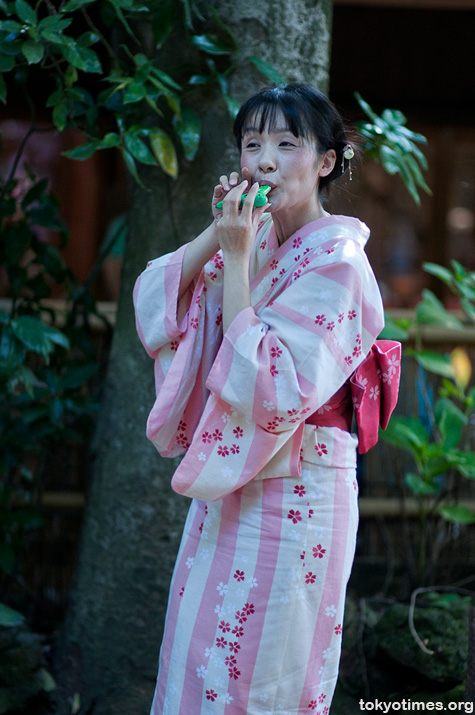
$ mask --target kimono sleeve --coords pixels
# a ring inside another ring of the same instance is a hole
[[[329,263],[309,265],[306,271],[301,273],[269,304],[257,312],[251,307],[240,312],[227,330],[206,383],[209,390],[264,429],[274,433],[289,429],[325,404],[346,381],[364,359],[384,324],[383,312],[379,288],[364,253],[345,249]]]
[[[148,354],[155,362],[155,376],[156,398],[147,422],[147,435],[162,456],[176,456],[184,453],[189,445],[209,394],[205,381],[222,338],[222,271],[218,268],[221,259],[217,255],[205,268],[179,301],[178,295],[185,245],[175,252],[150,262],[145,270],[137,280],[134,291],[134,302],[138,335]]]

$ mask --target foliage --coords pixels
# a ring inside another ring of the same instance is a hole
[[[97,404],[86,388],[95,371],[95,357],[87,329],[90,314],[96,309],[89,292],[80,288],[60,256],[68,233],[59,216],[57,203],[43,179],[38,181],[30,172],[25,185],[15,176],[26,142],[38,129],[35,113],[35,88],[39,81],[48,87],[46,106],[51,114],[51,126],[40,131],[75,129],[82,134],[84,142],[65,153],[70,159],[85,160],[98,150],[119,150],[129,171],[140,184],[139,164],[159,166],[167,177],[176,178],[181,167],[195,158],[201,138],[200,110],[206,98],[218,96],[233,117],[238,106],[229,89],[229,78],[238,67],[249,66],[273,83],[286,82],[280,73],[258,57],[244,54],[229,29],[215,13],[205,20],[191,0],[68,0],[62,3],[19,0],[0,0],[4,16],[0,21],[0,99],[4,102],[20,88],[31,110],[31,125],[21,144],[9,176],[4,180],[0,199],[1,255],[12,297],[10,313],[1,312],[0,379],[3,389],[0,401],[0,469],[4,480],[0,490],[0,569],[12,573],[27,531],[42,522],[35,508],[42,486],[42,456],[63,440],[75,439],[80,424],[88,423]],[[403,136],[410,142],[423,140],[402,126],[401,113],[395,113],[392,131],[379,132],[366,125],[367,152],[388,154],[384,147],[403,146]],[[45,303],[53,283],[66,288],[67,306],[62,329]],[[40,231],[45,228],[59,233],[58,248],[42,240]],[[178,37],[184,50],[178,57],[173,48]],[[380,120],[372,113],[374,126],[389,119]],[[401,174],[407,185],[406,173],[401,167]]]
[[[61,219],[57,199],[47,188],[47,179],[37,180],[27,168],[27,179],[17,179],[17,169],[26,143],[37,130],[34,105],[34,90],[37,77],[51,85],[46,105],[51,112],[53,130],[77,129],[86,141],[65,154],[81,161],[101,149],[118,148],[130,173],[140,182],[136,163],[156,165],[174,179],[177,175],[180,158],[190,162],[195,156],[200,142],[201,120],[195,109],[197,94],[217,89],[232,115],[237,106],[228,89],[228,76],[238,64],[249,63],[273,80],[283,81],[283,77],[257,57],[235,60],[236,41],[218,18],[214,19],[215,33],[204,33],[205,21],[187,0],[69,0],[61,4],[17,0],[0,3],[6,19],[0,20],[0,99],[6,103],[9,90],[21,88],[31,109],[31,125],[20,146],[9,175],[0,186],[1,263],[7,278],[11,300],[9,312],[0,311],[0,380],[2,391],[0,402],[0,570],[12,575],[28,531],[43,523],[37,508],[42,487],[44,455],[64,440],[76,440],[79,433],[89,429],[97,399],[87,387],[97,368],[95,354],[88,330],[89,317],[97,310],[89,291],[79,286],[60,255],[67,238],[67,229]],[[190,55],[174,63],[173,76],[162,69],[156,55],[180,33],[185,33]],[[67,303],[63,327],[58,327],[56,314],[45,305],[53,284],[66,290]],[[42,239],[44,229],[58,233],[58,247]]]
[[[355,93],[356,99],[370,121],[356,123],[357,129],[365,139],[363,147],[368,158],[379,161],[389,175],[399,174],[415,203],[420,205],[419,187],[431,195],[431,191],[424,178],[423,173],[428,167],[427,160],[424,154],[417,145],[427,143],[426,139],[422,134],[414,132],[406,126],[406,116],[399,110],[385,109],[380,116],[375,113],[371,107],[359,94]]]
[[[405,350],[407,356],[415,360],[418,365],[416,390],[419,400],[417,416],[393,416],[386,432],[381,432],[381,438],[410,454],[415,468],[404,475],[406,487],[419,503],[419,534],[418,575],[421,580],[435,564],[438,551],[456,529],[463,525],[475,524],[475,512],[458,503],[462,481],[475,479],[475,454],[470,443],[470,432],[475,415],[475,387],[470,385],[472,367],[467,352],[461,347],[455,348],[448,356],[423,348],[423,329],[427,326],[437,326],[462,332],[467,322],[474,324],[475,304],[475,272],[467,272],[457,261],[452,261],[452,270],[431,263],[423,265],[427,271],[443,280],[460,299],[465,312],[466,322],[460,320],[446,309],[431,291],[426,290],[416,308],[414,320],[389,321],[381,337],[395,337],[394,326],[398,329],[398,339],[415,338],[415,348]],[[429,522],[434,516],[442,519],[443,540],[430,538]],[[439,376],[440,384],[434,399],[427,377],[427,372]]]
[[[18,612],[0,602],[0,714],[18,712],[21,707],[28,706],[28,712],[37,712],[33,699],[41,693],[53,691],[57,686],[51,674],[43,667],[43,639],[40,635],[31,633],[26,629],[23,616]]]
[[[3,186],[0,207],[0,264],[8,280],[11,297],[7,309],[0,312],[0,570],[7,574],[12,574],[23,547],[26,533],[44,523],[37,509],[42,489],[45,459],[64,441],[76,442],[80,431],[89,430],[92,414],[97,408],[97,398],[84,389],[96,371],[95,351],[88,328],[91,314],[96,312],[94,301],[90,293],[78,284],[70,270],[65,265],[58,248],[42,240],[40,233],[42,228],[58,231],[61,246],[66,240],[66,229],[59,215],[57,201],[47,189],[47,180],[38,180],[30,173],[24,181],[10,179]],[[62,329],[57,326],[58,316],[44,301],[50,296],[52,284],[63,286],[66,293],[66,310]]]
[[[283,81],[282,76],[261,59],[252,56],[236,59],[237,42],[222,21],[215,17],[213,32],[204,33],[205,20],[187,0],[71,0],[59,5],[39,1],[34,6],[24,0],[2,1],[7,19],[0,22],[0,97],[6,102],[8,76],[25,88],[37,69],[50,72],[55,83],[45,105],[51,109],[53,122],[58,132],[73,126],[84,134],[86,142],[65,153],[72,159],[85,160],[97,150],[118,147],[127,167],[138,182],[137,163],[160,166],[167,175],[177,178],[180,156],[191,162],[198,149],[201,131],[201,120],[196,108],[201,102],[196,101],[197,93],[216,88],[222,96],[232,116],[237,110],[237,103],[229,93],[228,76],[240,65],[250,63],[271,80]],[[189,54],[173,65],[173,76],[160,67],[157,58],[164,47],[168,50],[179,34],[185,34]]]

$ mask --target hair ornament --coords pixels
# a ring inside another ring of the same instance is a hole
[[[355,154],[355,153],[353,148],[351,144],[346,144],[343,149],[342,158],[341,169],[342,175],[345,170],[345,158],[348,162],[349,178],[350,182],[352,179],[351,158],[352,160]]]

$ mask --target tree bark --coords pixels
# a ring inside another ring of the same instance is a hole
[[[82,712],[97,715],[141,715],[148,712],[152,698],[170,578],[189,501],[172,493],[169,481],[178,461],[161,459],[145,437],[145,421],[154,401],[153,366],[136,337],[131,295],[135,279],[150,258],[173,250],[196,235],[211,220],[210,205],[211,190],[220,175],[240,166],[231,138],[231,124],[222,100],[215,96],[199,108],[203,115],[203,135],[198,155],[192,164],[180,167],[180,177],[175,181],[148,167],[140,173],[147,190],[132,185],[128,243],[125,255],[120,299],[100,417],[94,447],[94,464],[75,586],[55,664],[64,690],[70,696],[79,691]],[[211,3],[238,40],[242,57],[254,55],[268,62],[290,80],[304,80],[327,90],[332,0],[275,0],[271,3],[260,0],[217,0]],[[248,64],[239,69],[231,80],[231,92],[240,101],[267,82]]]

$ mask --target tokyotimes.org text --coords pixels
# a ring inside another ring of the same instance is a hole
[[[366,701],[360,698],[359,703],[360,711],[365,711],[379,713],[412,712],[446,712],[470,714],[474,713],[474,702],[450,702],[447,704],[440,702],[429,702],[413,701],[409,699],[404,699],[399,702],[388,702],[377,699],[373,701]]]

